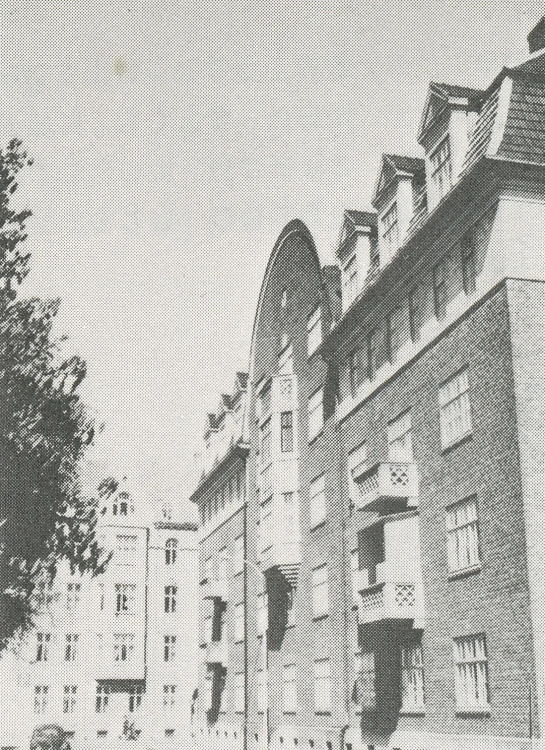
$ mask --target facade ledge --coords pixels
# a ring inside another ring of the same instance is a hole
[[[462,569],[448,573],[447,580],[455,580],[477,574],[482,571],[482,564],[478,562],[478,564]]]
[[[491,714],[491,710],[490,706],[457,706],[455,711],[456,715],[460,717],[469,716],[476,716],[489,717]]]
[[[329,617],[329,613],[325,613],[311,617],[314,622],[318,622],[324,620]]]
[[[240,458],[245,459],[249,453],[250,447],[249,443],[245,442],[241,439],[229,447],[225,454],[222,457],[208,472],[201,477],[195,490],[189,498],[191,502],[197,503],[200,496],[215,480],[217,476],[225,470],[226,466],[232,458]]]
[[[311,438],[309,438],[308,443],[309,447],[315,444],[318,439],[323,435],[323,429],[319,429],[321,430],[315,435]]]
[[[326,524],[326,519],[325,519],[321,521],[312,526],[310,526],[310,531],[312,532],[324,527]]]
[[[416,707],[402,707],[399,712],[400,716],[425,716],[426,711],[424,706],[420,707],[414,706]]]
[[[183,522],[179,522],[168,520],[162,520],[154,523],[154,527],[159,530],[162,529],[171,530],[178,530],[197,531],[198,527],[196,523],[187,521]]]
[[[452,443],[442,448],[441,452],[442,456],[447,454],[461,445],[468,442],[472,440],[473,436],[473,432],[472,431],[465,434]]]

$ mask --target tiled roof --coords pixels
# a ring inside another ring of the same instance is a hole
[[[389,161],[394,166],[396,170],[410,173],[416,175],[424,175],[425,171],[425,163],[423,158],[391,154],[384,154],[383,158]]]
[[[545,77],[543,81],[516,77],[513,82],[509,108],[502,139],[497,152],[497,156],[509,159],[533,162],[545,163]]]
[[[363,211],[355,210],[350,210],[345,210],[345,215],[357,226],[366,226],[375,227],[377,223],[377,216],[376,212]]]
[[[499,93],[499,84],[492,92],[484,103],[477,121],[470,138],[465,162],[464,169],[471,167],[481,156],[485,154],[491,137],[493,124],[497,114]]]

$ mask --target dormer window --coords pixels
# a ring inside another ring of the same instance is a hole
[[[431,177],[435,194],[435,198],[437,202],[447,193],[452,184],[452,168],[449,138],[446,137],[430,156],[431,168]]]
[[[398,212],[396,202],[394,202],[381,219],[382,239],[383,248],[385,249],[388,256],[392,256],[397,250],[399,246]]]

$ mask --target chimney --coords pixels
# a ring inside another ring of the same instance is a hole
[[[529,33],[527,38],[529,47],[529,52],[533,53],[542,49],[545,48],[545,15]]]

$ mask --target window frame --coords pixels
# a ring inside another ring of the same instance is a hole
[[[308,398],[308,442],[311,443],[320,435],[323,430],[324,421],[323,406],[324,389],[323,386],[314,391]]]
[[[447,506],[446,511],[447,557],[448,572],[452,574],[459,573],[469,569],[480,567],[482,563],[481,546],[479,530],[479,505],[476,494]],[[469,508],[473,509],[473,513],[469,513],[463,521],[456,516],[461,512],[465,514]],[[465,564],[463,558],[466,557]]]
[[[282,672],[282,710],[284,714],[293,714],[297,712],[298,703],[297,700],[297,665],[293,662],[283,665]]]
[[[438,321],[445,319],[447,315],[448,304],[447,291],[447,268],[446,259],[442,258],[432,267],[432,276],[434,311],[435,316]]]
[[[310,523],[310,529],[312,530],[325,523],[327,516],[327,498],[325,482],[326,482],[326,473],[324,472],[311,481],[309,487],[309,501]]]
[[[425,708],[425,683],[423,650],[421,638],[416,636],[401,644],[401,710],[405,712],[422,712]]]
[[[452,155],[449,134],[447,133],[440,141],[430,154],[430,177],[437,202],[439,202],[452,186]]]
[[[452,375],[439,386],[438,393],[441,449],[445,450],[455,445],[473,433],[471,406],[469,372],[469,368],[466,366]],[[450,413],[455,402],[459,402],[459,414],[453,418]],[[453,426],[456,420],[460,425],[459,431],[454,431]],[[456,391],[454,395],[448,395],[449,387]]]
[[[280,413],[280,447],[281,453],[291,453],[294,449],[294,426],[293,411],[284,411]],[[290,423],[285,424],[286,421]],[[289,420],[286,419],[288,416]]]
[[[313,619],[320,619],[329,615],[329,572],[327,562],[312,568],[311,576],[312,596],[312,615]]]
[[[165,565],[173,565],[176,563],[177,555],[177,550],[178,542],[176,538],[168,538],[165,543]]]
[[[313,666],[314,709],[316,714],[330,713],[332,704],[331,687],[331,663],[329,657],[314,659]],[[318,665],[327,665],[326,669],[318,668]],[[325,674],[318,674],[321,670]]]
[[[489,663],[485,633],[478,633],[473,635],[460,636],[453,639],[453,654],[454,664],[456,709],[460,712],[487,712],[490,707],[490,691],[488,663]],[[464,646],[475,652],[475,656],[464,654]],[[469,694],[472,688],[474,701]],[[479,656],[478,651],[482,651]]]

